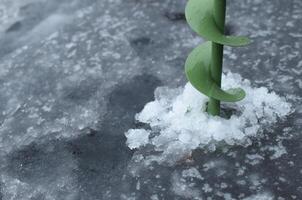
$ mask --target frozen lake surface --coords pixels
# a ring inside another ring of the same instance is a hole
[[[209,147],[195,149],[190,155],[172,164],[153,162],[143,162],[145,157],[155,155],[150,147],[132,151],[127,145],[125,133],[130,129],[150,129],[149,125],[135,121],[135,115],[141,111],[148,102],[154,101],[154,90],[162,85],[171,88],[183,87],[187,81],[184,74],[184,62],[189,52],[204,41],[193,33],[186,23],[183,15],[186,0],[48,0],[0,0],[0,131],[0,200],[88,200],[105,199],[140,200],[144,199],[159,200],[174,200],[197,199],[216,200],[225,199],[262,200],[302,199],[302,137],[300,133],[302,126],[302,82],[301,78],[302,70],[302,2],[298,0],[243,0],[229,1],[227,21],[228,33],[250,36],[254,41],[250,46],[242,48],[225,48],[225,69],[250,80],[253,88],[265,87],[282,97],[291,105],[294,112],[264,127],[262,133],[249,139],[248,145],[222,145],[217,148]]]

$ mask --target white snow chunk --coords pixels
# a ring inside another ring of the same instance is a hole
[[[240,87],[244,89],[247,95],[245,99],[236,103],[225,103],[223,104],[238,111],[238,114],[233,114],[229,119],[220,117],[215,117],[208,115],[205,111],[208,98],[199,92],[188,82],[184,88],[172,89],[165,87],[157,88],[155,92],[155,100],[146,104],[143,110],[136,115],[136,120],[150,125],[153,130],[159,131],[159,134],[148,140],[147,136],[149,133],[141,129],[135,130],[131,130],[126,133],[128,146],[132,149],[136,147],[143,146],[148,142],[154,146],[156,151],[162,152],[158,161],[181,160],[196,148],[219,142],[224,142],[230,145],[237,144],[243,145],[249,141],[249,137],[255,136],[260,132],[269,126],[277,122],[279,118],[283,118],[292,112],[291,104],[284,99],[273,92],[269,92],[267,88],[263,87],[259,88],[253,88],[248,80],[244,80],[240,75],[229,72],[223,75],[223,89]]]
[[[150,131],[146,131],[145,129],[131,129],[125,134],[127,138],[127,144],[130,149],[133,149],[138,148],[147,144],[148,144],[149,140]]]

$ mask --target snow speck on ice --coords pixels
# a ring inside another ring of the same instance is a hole
[[[242,199],[245,200],[272,200],[275,198],[269,193],[261,193],[263,194],[259,194],[253,195],[249,197]]]
[[[171,89],[166,87],[157,88],[155,92],[155,100],[146,104],[143,110],[135,116],[137,121],[144,123],[149,124],[155,136],[149,138],[150,130],[132,129],[126,133],[128,146],[132,149],[144,146],[149,143],[154,146],[155,151],[161,152],[161,155],[155,159],[160,162],[169,160],[170,163],[172,157],[174,161],[179,160],[188,155],[196,148],[209,145],[215,149],[215,145],[222,142],[231,145],[237,144],[240,145],[245,145],[249,144],[249,138],[258,134],[266,128],[271,126],[292,112],[291,105],[283,98],[263,87],[259,88],[253,88],[249,80],[243,80],[240,75],[228,72],[223,78],[224,88],[241,87],[246,91],[247,95],[245,99],[236,103],[223,103],[224,110],[233,110],[233,113],[227,118],[209,116],[205,111],[208,98],[200,93],[188,83],[184,88]]]

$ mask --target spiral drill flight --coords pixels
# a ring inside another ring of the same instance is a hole
[[[220,115],[220,101],[229,102],[236,102],[244,99],[245,93],[243,89],[239,88],[235,88],[227,90],[221,90],[221,81],[223,58],[223,47],[224,45],[236,47],[248,45],[250,41],[247,37],[237,36],[228,36],[224,35],[225,23],[226,0],[189,0],[186,7],[185,13],[187,21],[191,28],[199,35],[208,41],[193,50],[188,57],[185,66],[186,75],[191,84],[200,92],[209,97],[209,101],[207,107],[207,112],[212,115]]]

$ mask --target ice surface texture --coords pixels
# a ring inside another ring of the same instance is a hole
[[[135,122],[135,114],[141,111],[145,104],[153,100],[155,89],[160,86],[171,88],[183,87],[186,83],[183,66],[188,53],[197,45],[203,42],[193,34],[185,22],[183,13],[187,0],[4,0],[0,0],[1,27],[0,32],[0,162],[0,199],[5,200],[117,200],[134,199],[185,200],[189,194],[181,188],[188,188],[196,199],[241,199],[251,196],[266,194],[276,197],[302,199],[301,185],[302,175],[300,171],[302,164],[301,129],[302,125],[301,88],[301,36],[302,2],[297,0],[290,1],[286,0],[239,0],[228,5],[229,32],[240,35],[251,35],[254,41],[250,48],[226,49],[225,69],[232,67],[231,71],[251,80],[251,84],[256,88],[264,86],[287,98],[297,111],[281,123],[275,123],[271,130],[263,132],[264,137],[254,138],[252,145],[245,147],[233,145],[230,149],[224,149],[215,151],[195,150],[189,162],[182,162],[169,167],[153,163],[145,168],[138,161],[148,154],[148,145],[141,150],[131,151],[126,144],[125,132],[130,129],[146,129],[145,125]]]
[[[150,137],[149,143],[155,146],[156,151],[162,152],[162,158],[158,161],[163,161],[170,162],[177,161],[189,154],[194,149],[208,145],[212,143],[212,149],[216,142],[223,141],[229,145],[238,144],[245,144],[250,136],[255,136],[268,126],[273,126],[277,121],[291,113],[291,105],[285,99],[280,97],[273,92],[269,92],[267,88],[263,87],[259,88],[253,88],[248,80],[244,80],[237,74],[227,73],[223,78],[225,90],[232,87],[242,87],[247,93],[247,97],[242,101],[237,103],[233,108],[226,105],[225,110],[232,110],[236,113],[231,114],[228,119],[220,117],[213,117],[208,115],[205,111],[206,107],[207,97],[201,94],[189,83],[182,89],[170,89],[166,87],[158,88],[155,92],[155,101],[148,103],[142,111],[136,117],[137,121],[149,124],[154,132],[160,132],[158,135],[150,136],[150,132],[139,129],[135,130],[131,130],[126,133],[128,146],[133,149],[147,144],[147,138]]]

